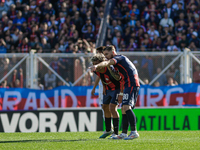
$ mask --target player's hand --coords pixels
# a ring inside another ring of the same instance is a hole
[[[122,95],[118,95],[118,103],[121,104],[122,102],[123,96]]]
[[[96,71],[97,66],[95,65],[91,66],[88,68],[92,70],[90,71]]]
[[[92,89],[91,93],[92,97],[93,95],[94,97],[95,89]]]

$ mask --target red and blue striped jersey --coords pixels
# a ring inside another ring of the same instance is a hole
[[[118,68],[119,71],[123,81],[124,81],[124,87],[132,87],[130,86],[138,87],[140,86],[138,74],[137,70],[133,63],[125,56],[121,55],[116,55],[116,56],[112,58],[115,62],[114,67]]]
[[[103,84],[104,83],[106,86],[106,90],[113,90],[111,91],[118,89],[120,89],[120,82],[115,79],[111,74],[107,67],[105,67],[105,71],[102,73],[94,71],[95,74],[99,76]],[[113,66],[110,66],[113,71],[116,71]]]

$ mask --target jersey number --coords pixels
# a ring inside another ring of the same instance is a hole
[[[128,100],[129,94],[124,94],[123,96],[123,100]]]

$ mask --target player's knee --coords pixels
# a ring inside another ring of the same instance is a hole
[[[124,108],[122,106],[121,109],[122,114],[126,114]]]
[[[110,104],[109,107],[110,112],[115,112],[116,110],[117,105],[113,104]]]
[[[130,109],[131,109],[131,106],[127,105],[123,105],[123,108],[124,112],[125,112]]]
[[[105,111],[109,111],[109,105],[108,104],[104,104],[103,103],[102,108],[104,111],[105,113]]]

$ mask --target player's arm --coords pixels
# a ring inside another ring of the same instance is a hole
[[[112,75],[115,80],[120,81],[121,80],[121,76],[119,75],[119,71],[115,70],[113,66],[109,66],[107,67],[111,75]]]
[[[124,89],[124,80],[121,80],[120,83],[120,93],[123,93]]]
[[[97,86],[100,80],[100,78],[101,77],[97,76],[92,90],[91,93],[91,95],[94,95],[95,91],[95,89]]]
[[[116,62],[112,59],[106,61],[104,61],[96,65],[94,65],[88,68],[92,69],[90,70],[92,71],[96,71],[94,70],[99,69],[112,65],[116,64],[114,63]]]
[[[106,84],[105,86],[104,82],[102,82],[103,88],[103,95],[106,95]],[[101,79],[101,81],[102,81],[102,80]]]
[[[123,99],[123,95],[124,85],[124,80],[120,80],[120,93],[118,95],[118,103],[121,104]]]

